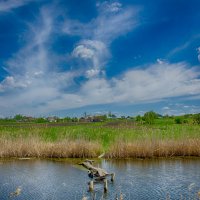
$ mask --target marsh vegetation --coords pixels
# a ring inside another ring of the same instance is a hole
[[[104,152],[106,158],[133,158],[138,157],[142,158],[184,156],[200,156],[200,126],[194,122],[193,118],[189,116],[187,117],[180,116],[178,117],[158,117],[152,121],[146,123],[144,119],[129,119],[125,118],[104,120],[99,122],[62,122],[44,123],[28,122],[1,122],[0,129],[0,157],[32,157],[79,158],[92,158],[97,157]],[[177,124],[177,119],[180,119]]]

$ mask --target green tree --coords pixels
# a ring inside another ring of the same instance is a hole
[[[193,123],[196,124],[200,124],[200,113],[196,114],[194,114],[193,119]]]
[[[44,118],[40,117],[41,118],[36,118],[35,122],[38,123],[44,123],[48,122],[48,120]]]
[[[174,120],[176,124],[182,124],[183,123],[181,118],[180,117],[176,117],[178,118],[174,118],[176,119]]]
[[[77,117],[73,117],[72,120],[72,122],[78,122],[79,121]]]
[[[107,119],[107,115],[105,114],[101,116],[101,119],[104,121],[108,120]]]
[[[135,119],[137,122],[141,122],[142,121],[142,117],[139,115],[137,115]]]
[[[71,122],[73,120],[71,118],[67,116],[67,117],[64,118],[64,122]]]
[[[157,114],[155,112],[151,111],[147,112],[144,114],[144,119],[147,124],[153,124],[156,118],[157,118]]]
[[[24,116],[20,114],[18,114],[14,116],[14,120],[18,121],[22,121],[24,118]]]
[[[111,110],[108,114],[108,118],[111,118],[114,119],[118,117],[116,115],[111,113]]]

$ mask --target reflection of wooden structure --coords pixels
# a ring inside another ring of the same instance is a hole
[[[105,179],[109,176],[111,176],[111,181],[113,182],[115,177],[115,173],[109,173],[103,169],[98,167],[93,166],[93,162],[95,161],[92,160],[86,160],[83,162],[78,164],[81,165],[87,169],[88,169],[88,176],[93,179],[93,177],[96,182],[99,181],[103,181],[104,183],[104,192],[107,192],[108,188],[107,187],[107,179]],[[94,182],[93,180],[89,182],[89,191],[93,191],[94,187]]]

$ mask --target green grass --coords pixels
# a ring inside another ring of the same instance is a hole
[[[164,140],[167,139],[177,140],[182,139],[189,139],[200,138],[200,126],[191,124],[174,124],[172,119],[162,120],[164,119],[158,119],[154,125],[138,124],[129,121],[111,122],[113,123],[106,122],[96,123],[82,124],[63,126],[49,127],[45,125],[41,127],[33,124],[27,126],[23,126],[24,124],[19,123],[15,126],[0,126],[0,138],[17,138],[19,137],[26,138],[30,136],[33,137],[35,136],[39,138],[44,141],[48,141],[52,142],[61,141],[65,139],[75,140],[80,139],[88,141],[97,141],[106,149],[112,144],[117,141],[129,142],[137,140],[160,139]]]
[[[24,123],[0,124],[0,157],[21,157],[25,156],[40,157],[96,157],[103,152],[107,153],[105,157],[112,158],[145,157],[180,156],[200,156],[200,126],[191,123],[179,124],[175,124],[173,119],[157,119],[153,125],[149,125],[128,120],[119,120],[95,123],[77,123],[61,124],[44,124]]]

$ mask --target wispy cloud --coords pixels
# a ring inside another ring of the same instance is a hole
[[[45,113],[50,110],[52,111],[75,108],[90,105],[104,104],[111,103],[144,103],[160,101],[172,97],[188,96],[195,95],[193,96],[199,95],[200,87],[200,81],[198,77],[200,73],[197,68],[191,68],[185,63],[181,63],[173,64],[166,63],[162,64],[154,64],[149,66],[145,69],[133,69],[128,71],[121,76],[108,80],[104,78],[96,78],[90,79],[82,85],[78,91],[74,93],[69,93],[61,94],[60,92],[58,98],[49,98],[45,105],[41,105],[36,108]]]
[[[87,23],[83,23],[77,20],[66,19],[64,24],[63,27],[63,32],[64,32],[69,35],[78,35],[85,39],[98,40],[106,42],[104,43],[109,43],[111,42],[116,38],[127,33],[128,32],[132,30],[139,24],[138,17],[139,8],[131,7],[122,7],[122,4],[115,2],[111,4],[106,1],[107,2],[99,3],[97,4],[98,14],[98,16],[94,19]]]
[[[170,64],[168,63],[164,63],[160,64],[156,64],[149,66],[145,70],[141,69],[135,70],[131,70],[124,74],[122,80],[116,79],[116,88],[118,88],[118,93],[121,95],[117,98],[121,101],[125,100],[133,102],[156,100],[157,100],[169,97],[173,97],[187,95],[194,95],[199,94],[200,85],[200,81],[198,77],[200,73],[197,67],[196,68],[192,68],[185,63]]]
[[[97,3],[98,15],[96,18],[85,24],[75,20],[71,20],[67,19],[64,24],[63,29],[63,33],[70,35],[78,35],[82,38],[77,44],[72,54],[76,58],[84,60],[85,71],[86,77],[91,78],[98,75],[102,74],[104,68],[108,58],[109,58],[110,54],[109,50],[109,46],[112,41],[118,37],[123,35],[134,29],[138,24],[137,13],[138,15],[138,9],[130,7],[123,8],[122,4],[118,2],[109,3],[106,1],[102,3]]]
[[[200,46],[198,49],[197,47],[198,57],[199,62],[200,60]]]
[[[0,84],[0,109],[3,114],[7,115],[19,113],[26,114],[44,114],[61,110],[81,107],[91,105],[117,103],[129,103],[154,102],[163,100],[172,97],[188,96],[198,98],[200,97],[200,71],[198,67],[193,67],[184,62],[176,63],[169,63],[164,60],[158,59],[157,63],[130,69],[117,77],[106,78],[106,66],[107,62],[112,56],[110,49],[110,45],[115,39],[128,33],[136,28],[139,22],[137,18],[138,10],[133,7],[124,7],[120,2],[104,2],[97,5],[98,14],[96,18],[87,23],[83,23],[77,20],[68,19],[64,15],[64,23],[60,25],[57,20],[58,12],[51,6],[41,7],[39,17],[33,22],[28,24],[28,29],[26,37],[26,44],[7,61],[6,68],[8,74]],[[76,61],[77,65],[72,65],[70,70],[64,68],[60,69],[58,64],[63,64],[61,60],[57,59],[58,54],[51,48],[54,36],[57,36],[59,31],[67,36],[72,35],[78,35],[80,39],[75,43],[73,49],[68,56],[70,61]],[[75,79],[81,79],[85,80],[77,82]],[[19,1],[22,2],[30,2],[28,1]]]
[[[120,77],[111,79],[113,80],[107,80],[104,78],[98,78],[87,81],[80,89],[76,96],[72,96],[77,100],[72,102],[74,103],[68,105],[70,108],[89,105],[109,103],[135,103],[159,101],[172,97],[184,96],[191,95],[198,95],[200,90],[200,81],[198,77],[200,73],[197,68],[191,68],[185,63],[180,63],[174,64],[164,63],[162,64],[156,64],[149,66],[145,69],[133,69],[128,71]],[[56,105],[62,105],[61,102]]]
[[[42,7],[38,18],[35,23],[28,24],[29,30],[27,33],[26,38],[27,42],[24,47],[19,50],[15,55],[7,61],[6,69],[9,75],[0,83],[0,88],[1,94],[0,99],[1,103],[0,106],[4,112],[8,109],[6,105],[9,105],[13,112],[33,112],[34,108],[40,105],[45,104],[47,100],[53,99],[60,95],[61,90],[65,89],[66,90],[70,85],[73,80],[74,74],[76,72],[67,71],[61,72],[55,68],[56,60],[54,57],[55,53],[48,50],[51,43],[52,38],[51,38],[54,27],[56,13],[52,14],[53,12],[52,7]],[[17,95],[17,99],[15,98]]]
[[[191,42],[192,41],[188,41],[183,44],[175,48],[169,52],[167,56],[170,57],[186,49],[190,46]]]
[[[11,10],[25,5],[31,2],[32,1],[34,0],[4,0],[0,2],[0,12],[6,12],[11,11]]]
[[[95,27],[93,33],[92,37],[97,40],[101,40],[104,41],[109,44],[111,42],[116,38],[127,33],[135,28],[138,24],[139,23],[138,18],[138,14],[139,8],[129,7],[122,7],[122,4],[115,2],[111,4],[107,3],[109,2],[105,2],[101,4],[98,4],[99,12],[99,16],[92,22],[94,27]]]
[[[179,46],[176,47],[169,52],[167,56],[168,58],[177,54],[178,53],[179,53],[185,50],[189,47],[190,47],[191,44],[195,42],[194,41],[198,40],[200,37],[199,33],[198,35],[195,35],[193,36],[188,40],[184,43]]]
[[[162,112],[160,112],[164,115],[173,115],[177,116],[178,115],[182,115],[190,113],[194,114],[195,113],[199,113],[200,111],[200,106],[193,105],[189,105],[177,103],[173,104],[170,104],[170,107],[167,106],[162,108]]]
[[[67,86],[68,84],[65,80],[73,79],[76,75],[72,74],[68,74],[68,77],[63,74],[57,74],[53,73],[50,78],[44,77],[41,79],[37,79],[37,84],[24,91],[17,94],[18,98],[14,99],[16,92],[0,97],[1,102],[0,106],[2,110],[9,109],[4,106],[9,104],[9,108],[14,112],[21,112],[27,113],[27,109],[31,113],[46,113],[66,109],[76,108],[89,105],[112,103],[142,103],[161,101],[167,98],[185,96],[199,96],[200,86],[200,81],[198,78],[200,74],[198,68],[194,67],[192,68],[185,63],[180,63],[174,64],[166,63],[160,64],[156,63],[156,64],[151,65],[144,69],[131,69],[119,77],[116,77],[110,80],[103,78],[99,78],[97,77],[84,82],[77,92],[64,92],[60,90],[60,84]],[[9,80],[13,83],[13,79]],[[49,83],[51,79],[53,83]],[[43,83],[47,80],[47,84]],[[166,106],[164,110],[168,110]],[[57,80],[55,80],[57,76]]]
[[[119,2],[114,2],[110,3],[107,1],[106,1],[102,3],[97,3],[96,5],[99,9],[100,11],[104,13],[105,11],[105,13],[108,12],[112,12],[110,13],[114,12],[117,12],[121,10],[122,8],[122,4]]]
[[[162,110],[167,110],[171,109],[167,106],[163,107],[162,106]]]
[[[39,72],[43,73],[46,68],[48,68],[49,65],[47,57],[48,52],[47,51],[46,44],[49,40],[50,35],[52,31],[53,21],[52,17],[49,15],[51,15],[50,10],[46,8],[42,8],[40,14],[40,19],[39,21],[38,19],[36,24],[30,24],[28,25],[29,31],[27,35],[26,36],[27,44],[16,53],[7,63],[7,68],[6,68],[9,73],[14,75],[17,74],[26,75],[24,74],[29,73],[31,75],[35,74],[35,73]]]
[[[102,70],[105,65],[106,61],[110,54],[108,49],[104,43],[100,41],[92,40],[82,40],[74,49],[72,53],[72,56],[75,58],[81,59],[83,61],[84,69],[86,65],[87,67],[88,68],[84,70],[85,76],[88,78],[98,76],[98,75],[103,73],[103,70]]]

